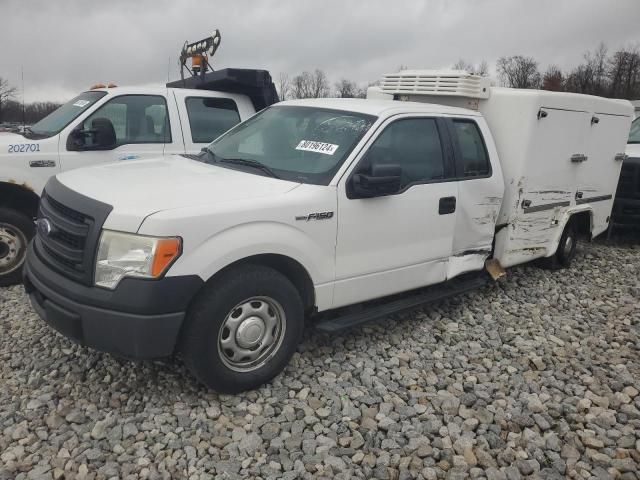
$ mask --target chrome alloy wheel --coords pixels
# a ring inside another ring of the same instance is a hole
[[[224,364],[229,368],[238,372],[248,372],[262,367],[269,359],[273,357],[281,346],[286,328],[286,318],[283,307],[274,298],[258,296],[245,300],[234,307],[226,317],[219,331],[218,340],[218,352]]]
[[[4,275],[9,274],[20,268],[24,261],[28,241],[25,236],[19,229],[12,225],[4,223],[0,223],[0,275]]]

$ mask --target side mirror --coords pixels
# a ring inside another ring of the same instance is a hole
[[[401,182],[401,166],[392,164],[384,165],[372,165],[369,174],[361,173],[354,174],[349,183],[347,195],[349,199],[364,198],[369,198],[394,194],[400,190]]]
[[[67,140],[67,149],[72,151],[85,150],[109,150],[116,147],[117,141],[114,127],[112,123],[109,119],[100,117],[92,120],[90,129],[76,129],[70,134]]]

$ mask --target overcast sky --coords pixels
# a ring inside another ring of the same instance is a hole
[[[519,54],[534,56],[544,69],[551,62],[566,69],[579,63],[585,51],[594,49],[601,40],[611,49],[640,44],[640,0],[250,0],[136,0],[0,0],[0,75],[20,88],[20,70],[24,69],[25,101],[66,100],[94,83],[112,81],[121,85],[166,83],[168,73],[172,80],[180,77],[177,58],[185,40],[198,41],[216,28],[222,31],[222,44],[213,62],[214,68],[235,67],[264,68],[270,70],[274,79],[283,71],[292,74],[316,68],[322,68],[333,81],[343,77],[364,83],[378,79],[381,74],[396,71],[400,65],[416,68],[448,68],[460,58],[476,63],[485,58],[492,66],[499,56]]]

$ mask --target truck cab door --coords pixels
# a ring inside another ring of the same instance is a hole
[[[197,91],[174,89],[178,110],[183,128],[185,152],[192,154],[197,153],[222,134],[254,113],[253,109],[248,99],[240,98],[220,92]]]
[[[430,117],[401,116],[388,120],[379,130],[379,134],[370,140],[350,171],[344,175],[338,186],[338,229],[336,255],[336,279],[334,293],[334,308],[445,281],[451,251],[457,211],[458,183],[452,180],[452,154],[443,119]],[[375,171],[393,171],[399,167],[400,179],[395,191],[367,196],[354,192],[354,184],[363,182],[362,175],[370,183],[376,183]]]
[[[504,183],[496,149],[487,125],[483,118],[449,117],[446,121],[454,152],[459,204],[453,238],[452,254],[447,273],[448,280],[462,273],[483,269],[485,260],[491,255],[497,219],[501,209],[504,190]],[[495,166],[490,162],[493,157]]]
[[[124,161],[163,156],[166,145],[172,144],[173,137],[166,99],[164,95],[124,94],[112,98],[99,107],[91,114],[75,125],[66,138],[61,137],[60,152],[61,170],[67,170],[115,161]]]

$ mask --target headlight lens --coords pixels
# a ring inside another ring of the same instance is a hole
[[[124,277],[156,278],[165,272],[171,264],[181,254],[181,239],[173,237],[169,238],[161,238],[111,231],[103,230],[99,244],[95,273],[95,285],[111,289],[115,288]]]

